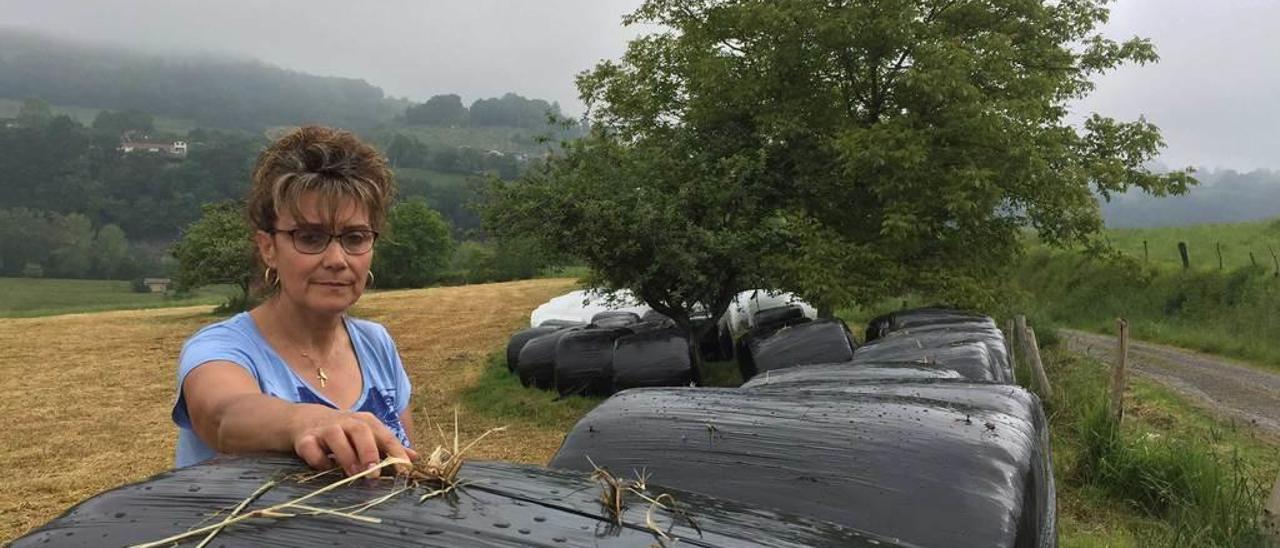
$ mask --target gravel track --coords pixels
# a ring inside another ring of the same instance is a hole
[[[1270,436],[1280,438],[1280,373],[1269,372],[1220,357],[1198,353],[1173,347],[1131,340],[1127,367],[1138,374],[1156,380],[1177,392],[1218,413],[1253,425]],[[1060,334],[1069,350],[1099,359],[1109,364],[1116,359],[1117,337],[1062,328]]]

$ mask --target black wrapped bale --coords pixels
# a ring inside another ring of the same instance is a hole
[[[611,310],[599,312],[593,315],[590,323],[591,327],[600,328],[609,328],[626,327],[633,324],[639,323],[641,319],[639,315],[630,311]]]
[[[617,339],[631,332],[625,329],[588,328],[565,335],[558,341],[555,354],[554,384],[560,395],[571,395],[606,396],[613,393],[612,382],[613,347]]]
[[[1015,386],[946,382],[887,384],[852,384],[829,389],[647,389],[622,392],[597,407],[575,426],[550,464],[554,467],[590,471],[590,460],[609,469],[646,470],[651,484],[668,486],[812,517],[922,546],[971,547],[1046,547],[1056,545],[1054,488],[1047,427],[1037,397]]]
[[[467,483],[457,494],[417,502],[428,490],[421,486],[374,507],[361,515],[382,520],[378,523],[365,523],[332,516],[304,516],[285,519],[254,519],[224,528],[210,546],[241,547],[303,547],[326,546],[393,547],[409,546],[474,548],[523,546],[606,547],[647,547],[660,543],[645,521],[651,505],[635,496],[624,510],[620,527],[607,517],[598,500],[601,490],[586,474],[507,463],[473,462],[465,464],[459,476]],[[14,547],[84,547],[125,546],[158,540],[212,523],[210,517],[238,504],[268,480],[304,471],[296,460],[228,458],[157,475],[147,480],[108,491],[86,500],[46,525],[13,542]],[[668,493],[697,526],[658,508],[651,514],[656,525],[668,536],[667,545],[714,546],[895,546],[890,540],[819,521],[673,489],[650,488],[652,497]],[[388,481],[336,489],[308,500],[305,504],[323,508],[337,508],[364,503],[393,491]],[[253,511],[303,496],[325,485],[321,480],[302,485],[286,478],[247,508]],[[183,544],[194,546],[203,535]]]
[[[847,327],[841,320],[818,320],[785,327],[775,332],[766,338],[752,340],[748,347],[755,374],[802,365],[843,362],[847,362],[853,360],[854,346]],[[749,378],[744,370],[744,380]]]
[[[914,363],[957,371],[968,380],[1008,383],[1013,381],[1012,364],[1007,353],[1002,335],[997,331],[935,326],[935,328],[896,332],[857,349],[854,354],[854,363],[903,362]]]
[[[799,389],[818,388],[858,383],[904,382],[942,380],[964,381],[964,377],[956,371],[918,364],[893,362],[856,364],[851,362],[810,365],[772,371],[757,376],[742,385],[742,389],[767,388],[790,388]]]
[[[514,372],[517,367],[520,352],[529,341],[540,336],[552,333],[562,328],[550,326],[540,326],[522,330],[514,334],[510,339],[506,349],[506,361],[508,370]]]
[[[779,330],[788,327],[807,323],[812,320],[804,315],[802,307],[792,306],[769,309],[757,313],[756,318],[757,325],[737,340],[734,345],[734,353],[742,378],[747,380],[756,374],[757,369],[751,349],[761,340],[766,339]]]
[[[549,389],[554,387],[555,364],[556,350],[560,338],[569,333],[582,329],[577,327],[570,327],[531,339],[525,344],[520,353],[517,363],[517,372],[523,386],[532,386],[542,389]]]
[[[788,305],[757,311],[753,317],[752,330],[764,332],[775,331],[783,327],[804,322],[810,320],[804,313],[803,308],[797,305]]]
[[[868,322],[865,341],[869,343],[896,331],[933,325],[950,325],[963,326],[967,324],[979,329],[988,327],[996,328],[995,322],[989,317],[974,313],[965,311],[940,307],[927,307],[897,311],[877,317]]]
[[[621,337],[616,342],[613,355],[613,387],[615,391],[641,387],[662,387],[687,386],[696,379],[694,367],[687,338],[681,330],[671,328],[640,333]]]

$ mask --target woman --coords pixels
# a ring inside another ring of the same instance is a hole
[[[179,362],[178,393],[172,415],[179,428],[177,467],[189,466],[221,453],[289,452],[318,470],[339,466],[349,475],[364,471],[385,457],[416,458],[408,437],[413,425],[409,408],[411,388],[393,341],[382,326],[345,315],[371,280],[372,249],[395,189],[384,157],[349,133],[322,127],[304,127],[282,137],[260,155],[252,179],[247,210],[269,297],[254,309],[201,329],[185,343]]]

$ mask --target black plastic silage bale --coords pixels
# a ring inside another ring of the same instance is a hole
[[[951,325],[962,326],[967,324],[979,329],[988,327],[996,328],[994,321],[989,317],[967,311],[937,307],[921,308],[902,310],[879,316],[868,322],[865,340],[868,343],[896,331],[930,325]]]
[[[758,341],[768,338],[782,328],[809,323],[811,319],[805,316],[801,307],[792,305],[790,306],[768,309],[758,312],[755,317],[755,326],[748,332],[740,337],[734,344],[734,353],[742,378],[747,380],[756,374],[757,369],[751,349]]]
[[[854,383],[887,382],[941,381],[945,380],[960,381],[966,380],[959,372],[920,364],[896,362],[868,363],[857,364],[850,362],[825,364],[808,365],[773,371],[758,375],[743,384],[740,388],[790,388],[797,389],[820,388]]]
[[[394,497],[360,514],[381,522],[366,523],[335,516],[317,515],[278,519],[254,519],[224,528],[210,545],[230,548],[339,546],[380,547],[449,547],[472,548],[527,546],[586,547],[648,547],[659,543],[658,534],[648,527],[649,517],[665,536],[665,545],[714,546],[898,546],[890,540],[820,521],[674,489],[650,488],[650,498],[666,492],[698,527],[661,509],[632,495],[623,510],[620,526],[600,507],[600,487],[586,474],[510,463],[468,462],[458,476],[465,484],[454,494],[418,502],[432,488],[421,486]],[[83,502],[52,521],[13,542],[14,547],[86,547],[125,546],[155,541],[211,524],[269,480],[284,478],[247,508],[250,512],[312,493],[333,479],[299,485],[286,477],[293,472],[307,472],[299,462],[286,459],[221,458],[208,463],[160,474],[144,481],[105,492]],[[388,480],[337,488],[308,500],[305,505],[331,509],[358,505],[393,492]],[[181,545],[194,546],[205,535],[198,535]],[[292,508],[287,513],[305,513]]]
[[[540,326],[522,330],[512,335],[506,349],[506,361],[508,370],[514,372],[517,367],[520,352],[529,341],[540,336],[552,333],[562,328],[551,326]]]
[[[593,469],[590,461],[610,469],[645,470],[650,484],[672,486],[875,532],[911,545],[956,547],[1050,547],[1056,544],[1056,509],[1047,427],[1037,397],[1015,386],[948,382],[851,384],[827,389],[641,389],[617,394],[592,411],[574,427],[550,465],[584,471]]]
[[[533,338],[526,343],[520,352],[516,370],[521,381],[524,386],[533,386],[543,389],[549,389],[554,387],[555,363],[556,349],[560,338],[569,333],[583,329],[578,327],[568,327],[548,334]]]
[[[846,325],[841,320],[827,319],[801,323],[781,328],[766,338],[752,340],[748,348],[756,375],[764,372],[811,364],[847,362],[852,360],[855,347]]]
[[[997,331],[934,327],[895,332],[871,343],[860,347],[854,353],[854,362],[911,362],[959,371],[968,380],[1011,383],[1013,379],[1012,365],[1007,354],[1002,335]]]
[[[660,387],[687,386],[696,379],[693,363],[687,338],[680,329],[668,329],[649,331],[621,337],[616,342],[613,355],[613,387],[615,391],[641,387]]]
[[[630,311],[610,310],[599,312],[592,316],[590,326],[596,328],[611,328],[624,327],[638,323],[642,320],[639,315]]]
[[[617,339],[631,332],[626,329],[589,328],[567,334],[558,341],[555,354],[554,383],[556,390],[562,395],[576,394],[580,395],[601,396],[612,394],[612,365],[614,345]]]

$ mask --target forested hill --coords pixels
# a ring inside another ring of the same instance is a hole
[[[1259,170],[1243,173],[1231,170],[1203,170],[1195,174],[1200,184],[1192,188],[1188,195],[1159,198],[1137,192],[1115,196],[1110,203],[1103,202],[1102,211],[1108,227],[1117,228],[1173,226],[1212,223],[1232,223],[1280,217],[1280,171]]]
[[[259,62],[201,57],[162,57],[113,48],[90,46],[12,29],[0,28],[0,97],[16,98],[39,97],[54,105],[75,105],[118,110],[141,110],[160,116],[192,120],[198,126],[258,131],[268,127],[313,122],[365,130],[403,113],[407,103],[386,98],[382,89],[358,79],[310,75],[271,66]]]

